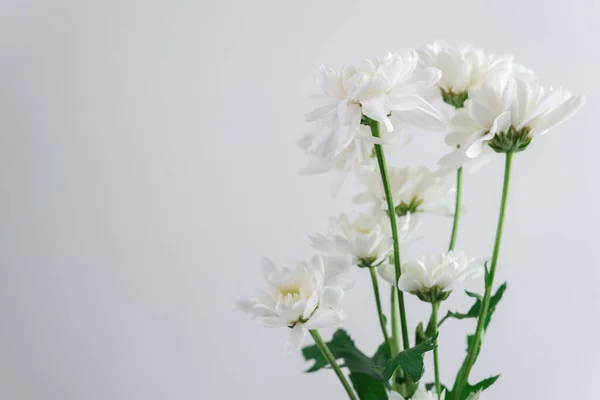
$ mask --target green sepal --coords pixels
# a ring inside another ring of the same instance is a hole
[[[441,94],[443,101],[450,105],[451,105],[457,109],[464,107],[464,103],[468,98],[468,91],[460,92],[456,92],[456,93],[451,90],[447,91],[443,89],[439,89],[441,90]]]
[[[431,304],[443,301],[447,299],[450,295],[452,291],[444,291],[437,285],[431,288],[424,288],[414,293],[419,299],[423,301]]]
[[[408,203],[403,202],[396,206],[395,209],[396,214],[399,218],[405,216],[409,213],[413,214],[419,211],[419,207],[423,204],[423,200],[415,196],[411,199],[412,200]]]
[[[511,125],[507,131],[497,133],[487,144],[495,151],[499,153],[512,153],[524,151],[528,147],[532,140],[532,138],[529,134],[531,129],[527,127],[518,130]]]

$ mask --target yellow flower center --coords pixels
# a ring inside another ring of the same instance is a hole
[[[288,295],[293,295],[291,296],[299,295],[300,293],[300,289],[298,285],[294,284],[286,286],[284,286],[279,288],[279,291],[282,296],[285,297]]]

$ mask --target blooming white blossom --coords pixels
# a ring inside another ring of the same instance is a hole
[[[430,213],[447,216],[454,215],[456,189],[453,177],[447,175],[441,176],[422,166],[417,167],[393,167],[388,169],[389,178],[395,210],[398,216],[403,216],[407,214]],[[373,210],[388,210],[384,188],[378,170],[364,171],[359,177],[362,184],[368,189],[354,197],[355,204],[366,204],[371,205]]]
[[[338,306],[344,294],[344,288],[348,288],[348,279],[346,275],[350,264],[340,264],[339,260],[325,259],[321,256],[316,256],[307,262],[298,262],[294,268],[285,267],[279,270],[272,261],[267,259],[263,260],[263,273],[267,283],[267,290],[259,290],[255,298],[245,301],[239,301],[238,306],[241,311],[251,314],[256,321],[267,327],[287,327],[292,328],[289,340],[286,344],[286,351],[289,352],[300,348],[309,330],[338,326],[345,318],[345,314]]]
[[[434,254],[429,253],[418,260],[402,263],[401,268],[402,273],[398,282],[398,289],[417,295],[422,301],[438,301],[447,298],[451,291],[466,281],[474,279],[482,275],[483,271],[482,265],[473,258],[467,257],[462,251],[450,251],[446,253]],[[395,282],[394,268],[385,266],[387,268],[380,268],[380,275],[389,282]]]
[[[390,113],[402,123],[440,130],[447,128],[445,120],[419,93],[433,86],[441,77],[440,71],[434,68],[418,68],[418,56],[415,50],[410,49],[391,54],[380,60],[370,60],[366,59],[357,66],[346,65],[339,69],[321,67],[318,83],[322,91],[317,97],[321,100],[321,106],[306,115],[307,121],[316,123],[316,130],[301,138],[301,145],[312,155],[325,160],[330,160],[343,151],[358,137],[379,143],[383,142],[372,137],[368,129],[360,129],[363,116],[379,122],[384,126],[387,132],[393,132],[395,127],[390,118]]]
[[[330,218],[330,230],[325,234],[318,234],[310,237],[313,247],[321,251],[351,257],[353,264],[361,266],[376,266],[382,263],[392,251],[393,244],[389,219],[385,213],[378,212],[374,215],[360,214],[352,218],[343,213],[339,218]],[[398,239],[401,244],[411,239],[415,227],[410,224],[410,214],[399,220]]]
[[[481,50],[467,44],[453,47],[442,41],[437,41],[430,45],[427,45],[418,50],[420,58],[420,64],[425,67],[434,67],[442,71],[442,76],[437,85],[438,89],[437,93],[439,96],[441,88],[449,96],[462,94],[473,88],[477,87],[490,79],[503,79],[532,74],[531,71],[518,64],[514,63],[512,56],[501,56],[486,54]]]
[[[452,131],[445,141],[456,149],[442,158],[438,164],[442,170],[451,170],[459,167],[468,161],[480,158],[487,160],[492,158],[498,153],[522,151],[527,147],[530,141],[542,135],[576,113],[585,103],[585,96],[574,96],[563,89],[546,89],[534,80],[521,78],[507,81],[491,81],[469,91],[469,99],[465,101],[465,108],[457,110],[452,122]]]

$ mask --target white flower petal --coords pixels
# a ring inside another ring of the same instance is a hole
[[[377,271],[380,277],[381,277],[391,285],[394,287],[398,284],[397,283],[395,275],[395,266],[391,264],[384,264],[377,267]]]
[[[381,93],[381,95],[365,100],[361,101],[362,109],[362,113],[366,116],[372,119],[380,122],[384,124],[387,130],[391,132],[394,128],[388,116],[390,112],[390,102],[387,95]]]
[[[398,282],[398,288],[402,291],[408,292],[409,293],[413,293],[418,291],[423,288],[423,285],[414,278],[414,277],[407,274],[402,274]]]
[[[301,348],[304,341],[308,333],[307,329],[306,329],[302,323],[297,323],[291,330],[289,338],[284,347],[286,353],[289,354],[297,351]]]
[[[321,297],[321,305],[319,306],[326,308],[338,305],[341,301],[344,295],[343,291],[340,287],[336,286],[329,286],[324,288]]]
[[[339,326],[339,324],[345,320],[345,314],[339,310],[323,310],[319,309],[317,313],[309,319],[309,321],[304,324],[307,329],[316,329],[333,328]]]
[[[564,102],[544,116],[535,127],[535,130],[541,134],[554,127],[555,127],[573,115],[585,104],[585,96],[573,96]]]
[[[315,310],[319,303],[319,298],[317,294],[318,293],[314,293],[308,300],[305,305],[303,315],[303,319],[308,319],[310,316]],[[343,291],[342,294],[343,296]]]

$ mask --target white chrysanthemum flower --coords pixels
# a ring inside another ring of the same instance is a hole
[[[347,274],[350,263],[340,264],[339,260],[325,259],[320,256],[316,256],[307,262],[298,262],[294,268],[286,268],[278,269],[271,260],[265,259],[263,263],[263,273],[267,282],[267,289],[258,291],[257,296],[249,300],[239,302],[238,306],[241,311],[251,314],[256,321],[269,328],[286,327],[292,328],[290,337],[285,347],[288,352],[299,349],[303,342],[309,330],[338,326],[345,318],[344,312],[339,308],[339,304],[344,294],[344,288],[348,281]]]
[[[343,214],[338,218],[330,218],[330,230],[326,235],[319,234],[309,237],[314,248],[324,252],[346,256],[350,256],[353,264],[363,267],[377,266],[381,264],[392,251],[393,244],[389,219],[385,213],[377,212],[375,216],[360,214],[353,218]],[[415,227],[410,225],[410,214],[399,220],[398,239],[400,243],[406,243],[412,236]]]
[[[452,132],[446,138],[447,143],[457,149],[443,157],[438,164],[442,170],[451,170],[459,167],[469,160],[493,158],[496,153],[516,152],[524,150],[532,140],[548,131],[576,113],[586,102],[584,96],[574,96],[570,93],[561,89],[545,89],[537,81],[526,79],[516,79],[516,80],[488,82],[477,88],[470,91],[464,109],[458,109],[452,121]]]
[[[450,251],[442,254],[427,254],[419,260],[402,263],[401,268],[402,273],[398,282],[398,289],[417,295],[423,301],[432,302],[441,301],[448,297],[451,291],[466,281],[479,277],[483,272],[483,266],[473,258],[468,257],[461,251]],[[380,275],[389,282],[395,282],[395,276],[393,266],[385,266],[379,269]]]
[[[439,89],[437,95],[441,92],[445,101],[454,105],[460,105],[465,100],[468,91],[479,86],[490,79],[505,79],[525,75],[532,75],[531,71],[518,64],[514,63],[512,56],[500,56],[485,54],[482,49],[477,49],[470,45],[463,45],[452,47],[442,41],[437,41],[430,45],[424,46],[419,52],[421,65],[425,67],[434,67],[442,71],[442,76],[437,85]]]
[[[441,176],[422,166],[416,167],[395,167],[389,168],[389,178],[396,214],[401,217],[407,214],[430,213],[448,216],[453,215],[454,211],[456,187],[454,178],[450,176]],[[387,210],[387,205],[384,188],[378,170],[363,172],[358,178],[368,190],[355,196],[354,200],[355,204],[370,204],[373,210]]]
[[[387,55],[383,60],[365,60],[356,67],[347,65],[338,70],[322,67],[318,82],[322,92],[317,97],[323,101],[318,108],[306,115],[306,121],[317,123],[317,131],[303,137],[304,146],[324,159],[330,159],[343,151],[357,137],[373,140],[368,129],[360,129],[363,116],[379,122],[390,132],[394,131],[394,125],[390,118],[390,113],[406,124],[444,130],[447,124],[434,107],[422,98],[419,93],[433,86],[440,78],[439,70],[432,68],[418,69],[418,56],[415,50],[410,49]]]

